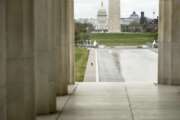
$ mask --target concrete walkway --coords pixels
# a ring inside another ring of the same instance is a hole
[[[37,119],[39,120],[180,120],[180,87],[164,86],[156,86],[152,84],[146,83],[140,83],[134,84],[128,83],[114,83],[116,82],[110,83],[94,83],[81,83],[77,85],[76,91],[66,100],[68,100],[62,110],[64,111],[58,113],[56,117],[51,116],[51,118],[47,119],[47,117],[43,117],[43,119]]]
[[[70,87],[69,92],[71,95],[57,98],[57,103],[58,113],[53,115],[47,116],[41,116],[36,120],[180,120],[180,87],[172,86],[158,86],[153,84],[153,82],[155,74],[153,72],[152,76],[150,73],[156,66],[152,61],[156,61],[157,54],[149,50],[144,50],[142,51],[138,49],[130,50],[123,49],[119,50],[111,50],[108,52],[104,51],[100,51],[99,56],[99,60],[105,63],[100,64],[99,66],[104,68],[104,74],[101,73],[103,69],[99,69],[101,74],[103,75],[107,74],[115,77],[113,78],[122,79],[125,81],[121,82],[112,81],[104,82],[92,82],[96,80],[95,73],[96,68],[95,64],[91,67],[91,62],[95,63],[95,52],[93,49],[90,51],[90,55],[88,63],[89,68],[86,74],[87,78],[86,78],[84,83],[77,83],[75,87]],[[138,69],[142,67],[149,69],[147,76],[144,71],[137,71],[135,75],[135,68]],[[113,63],[114,58],[109,56],[109,55],[113,54],[115,58],[118,58],[119,63],[116,61]],[[110,72],[105,69],[106,68],[114,70],[120,70],[118,71],[113,71],[111,75]],[[111,67],[116,63],[114,66],[120,65],[120,67],[116,69]],[[146,77],[139,77],[138,73],[140,72],[144,74],[141,76],[146,76]],[[139,65],[133,66],[135,63],[142,63]],[[122,72],[120,76],[124,76],[119,78],[118,74]],[[107,59],[101,59],[103,55]],[[153,68],[149,68],[148,65],[153,66]],[[147,77],[149,73],[151,76]],[[151,78],[146,80],[145,78]],[[131,76],[127,76],[130,74]]]
[[[149,49],[126,48],[105,48],[103,49],[98,49],[97,54],[98,52],[98,57],[99,77],[99,81],[102,82],[146,82],[150,82],[157,81],[158,65],[158,54]]]
[[[92,48],[93,49],[89,49],[89,56],[87,65],[85,75],[84,81],[87,82],[96,82],[96,50]]]

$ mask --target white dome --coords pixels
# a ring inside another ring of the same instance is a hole
[[[101,8],[98,10],[98,14],[96,15],[101,16],[107,16],[107,13],[105,7],[104,9],[104,5],[102,1],[101,3]]]
[[[102,8],[98,10],[98,16],[107,16],[107,14],[106,9]]]

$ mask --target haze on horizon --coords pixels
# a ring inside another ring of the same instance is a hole
[[[143,11],[145,12],[145,16],[151,18],[158,16],[159,12],[159,0],[121,0],[121,18],[129,17],[130,13],[131,15],[133,11],[137,11],[135,12],[140,15],[140,12]],[[104,5],[108,13],[108,0],[75,0],[75,18],[96,18],[98,9],[99,9],[101,5],[101,1],[105,2],[104,3]],[[155,12],[155,15],[153,15],[153,12]]]

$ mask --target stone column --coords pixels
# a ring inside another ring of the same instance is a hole
[[[35,0],[34,3],[34,16],[35,24],[34,22],[35,27],[34,31],[35,37],[35,44],[34,42],[35,48],[35,55],[34,53],[35,59],[35,70],[36,90],[36,106],[37,114],[46,114],[56,112],[56,98],[55,73],[55,53],[54,55],[55,49],[55,41],[53,32],[54,26],[54,10],[53,12],[54,6],[53,1],[45,0]]]
[[[69,84],[74,84],[75,80],[74,82],[74,33],[75,35],[74,30],[75,32],[74,28],[75,30],[74,26],[75,22],[74,24],[74,0],[67,0],[66,3],[67,1],[66,7],[67,5],[66,10],[66,17],[67,25],[66,23],[67,27],[67,41],[66,39],[67,45],[67,49],[68,53],[67,51],[68,59],[68,69],[67,73],[68,73]]]
[[[169,0],[165,1],[166,0],[160,0],[160,9],[159,26],[159,65],[158,70],[159,68],[158,79],[160,84],[170,84],[170,81],[171,83],[169,76],[170,78],[170,73],[171,69],[170,62],[171,57],[170,54],[170,49],[171,27],[171,21],[170,23],[171,17],[171,11],[168,10],[171,10],[171,5]],[[166,65],[166,70],[165,68]]]
[[[57,95],[59,96],[63,95],[67,95],[68,93],[68,88],[67,65],[68,64],[67,57],[67,44],[66,39],[67,41],[66,30],[66,0],[58,0],[57,9],[57,17],[56,19],[58,23],[59,21],[57,28],[56,27],[57,33],[56,31],[57,36],[56,40],[57,44],[57,63],[58,61],[57,70]]]
[[[159,74],[158,78],[159,80],[159,84],[178,85],[180,84],[180,76],[179,72],[180,68],[180,53],[179,55],[180,47],[180,42],[179,37],[180,39],[180,32],[179,34],[180,28],[180,17],[179,19],[180,13],[180,4],[179,0],[160,0],[160,16],[159,35],[159,45],[160,43],[159,50]]]
[[[49,76],[50,92],[50,104],[49,108],[50,106],[50,111],[51,113],[56,112],[56,64],[57,66],[56,59],[56,49],[55,32],[55,25],[56,27],[55,20],[55,12],[54,14],[55,10],[55,0],[51,0],[51,1],[48,0],[49,8],[48,12],[49,30],[48,28],[49,32],[48,31],[49,35],[48,41],[49,47],[49,60],[50,58],[49,62],[50,66],[49,67]]]
[[[1,80],[0,85],[0,120],[35,120],[35,115],[34,80],[34,58],[33,54],[34,50],[33,39],[34,41],[33,34],[33,4],[32,0],[1,0],[0,3],[0,17],[1,15],[0,24],[0,66],[1,64],[0,73]]]
[[[6,120],[7,118],[6,119],[7,114],[6,95],[7,93],[6,88],[7,90],[6,81],[6,39],[5,35],[6,36],[5,32],[6,30],[5,26],[6,22],[6,8],[5,10],[6,6],[6,2],[5,1],[7,0],[1,0],[0,3],[0,67],[1,65],[0,70],[0,120]]]
[[[71,32],[70,47],[70,66],[71,64],[70,69],[70,84],[74,84],[75,82],[75,26],[74,11],[74,0],[71,0],[71,4],[70,5],[71,9],[70,13],[71,11],[71,20],[70,18],[71,22],[70,21],[71,25],[71,31],[70,34]]]

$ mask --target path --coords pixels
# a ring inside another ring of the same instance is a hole
[[[150,82],[157,81],[157,67],[158,57],[157,53],[154,52],[148,49],[139,49],[117,48],[111,49],[106,48],[104,49],[99,49],[98,52],[98,61],[99,73],[99,77],[101,82],[146,82]]]
[[[129,49],[118,49],[114,50],[108,49],[102,49],[97,52],[104,57],[99,56],[99,61],[102,61],[99,65],[100,71],[100,77],[102,82],[90,82],[78,83],[76,89],[71,89],[75,91],[71,95],[64,97],[58,98],[57,107],[60,111],[55,115],[39,117],[37,120],[180,120],[180,87],[174,86],[161,86],[163,85],[155,86],[152,82],[156,77],[156,64],[157,54],[149,50]],[[106,77],[102,77],[103,74]]]
[[[180,118],[180,87],[160,86],[154,86],[153,84],[145,83],[132,84],[128,83],[128,84],[118,82],[118,83],[112,82],[114,83],[83,83],[79,84],[75,93],[71,96],[69,101],[63,110],[63,111],[57,120],[179,120]]]
[[[91,48],[93,49],[89,49],[89,56],[86,69],[85,75],[84,82],[95,82],[96,80],[96,61],[95,56],[96,58],[96,53],[95,49]]]

